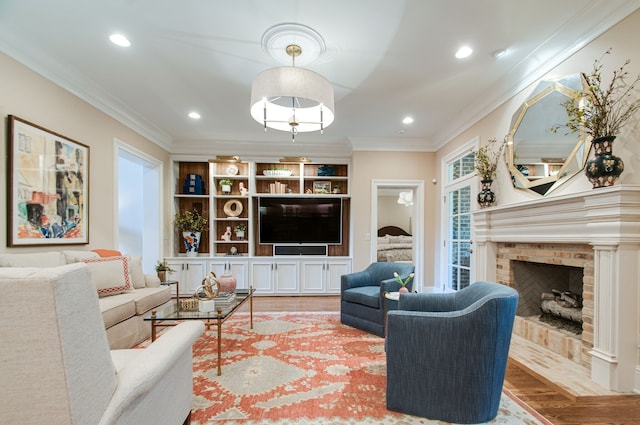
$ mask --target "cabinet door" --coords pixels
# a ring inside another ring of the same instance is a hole
[[[250,282],[258,294],[263,293],[273,293],[274,289],[273,278],[273,270],[274,266],[272,261],[251,261],[251,277]]]
[[[283,261],[280,260],[275,262],[275,265],[276,293],[299,293],[299,277],[298,275],[299,265],[297,260]]]
[[[325,277],[326,261],[302,261],[302,286],[301,291],[304,293],[323,293],[326,291],[325,284]]]
[[[248,284],[248,266],[247,261],[228,261],[228,271],[236,278],[237,284],[237,288],[242,289],[247,289],[249,285]]]
[[[206,276],[206,265],[204,261],[185,261],[185,275],[184,282],[181,282],[180,289],[181,294],[189,295],[190,296],[194,294],[195,290],[198,286],[202,285],[202,281]]]
[[[217,277],[227,274],[231,274],[236,280],[236,287],[239,289],[244,289],[248,288],[248,260],[215,260],[209,262],[209,270],[215,273]]]
[[[167,264],[175,271],[168,274],[167,279],[179,281],[179,292],[181,296],[191,296],[197,287],[201,285],[206,275],[206,265],[204,261],[190,260],[172,260],[167,260]]]
[[[351,273],[351,262],[348,260],[341,261],[328,261],[325,270],[326,280],[325,278],[326,286],[326,292],[331,293],[340,293],[341,283],[341,276],[347,274]]]

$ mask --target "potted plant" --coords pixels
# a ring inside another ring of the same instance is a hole
[[[200,241],[201,233],[208,230],[207,223],[209,221],[196,210],[176,213],[174,221],[177,230],[182,232],[183,239],[185,246],[187,256],[196,256],[198,252],[198,248]]]
[[[234,226],[234,231],[238,239],[242,239],[245,237],[246,225],[244,224],[238,224]]]
[[[612,148],[613,142],[623,127],[632,120],[640,109],[640,98],[637,87],[640,82],[640,74],[631,79],[629,72],[625,69],[630,62],[628,58],[621,67],[614,69],[609,84],[603,84],[602,77],[602,57],[612,54],[609,48],[601,58],[595,60],[592,71],[588,74],[582,72],[583,90],[575,92],[563,105],[567,113],[567,122],[553,127],[551,131],[556,131],[561,127],[566,127],[572,132],[578,132],[583,131],[592,138],[591,142],[595,152],[595,159],[588,161],[586,165],[586,174],[594,188],[613,185],[624,169],[624,163],[620,158],[612,154]]]
[[[475,155],[474,167],[481,179],[482,188],[478,195],[477,200],[481,207],[492,206],[495,202],[495,195],[490,188],[497,169],[498,162],[506,145],[506,140],[503,140],[501,144],[496,147],[497,139],[491,138],[487,144],[479,148]]]
[[[168,272],[172,272],[176,271],[172,269],[165,260],[161,261],[158,261],[155,267],[156,273],[157,271],[157,275],[161,282],[165,282],[167,280],[166,277],[166,273]]]
[[[396,280],[396,282],[400,284],[400,287],[399,292],[402,293],[407,293],[409,292],[406,286],[413,278],[414,277],[414,273],[410,273],[408,277],[407,278],[403,280],[396,271],[395,273],[394,271],[394,276]]]
[[[227,179],[223,179],[219,181],[219,185],[220,185],[222,193],[230,193],[231,191],[232,184],[231,180]]]

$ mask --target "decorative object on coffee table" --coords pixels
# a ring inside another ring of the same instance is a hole
[[[227,273],[222,275],[218,278],[220,293],[231,293],[235,292],[237,284],[236,278],[230,273]]]

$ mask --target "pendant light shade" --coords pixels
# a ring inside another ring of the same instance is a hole
[[[263,125],[265,132],[268,128],[290,132],[294,142],[297,132],[321,132],[334,121],[334,93],[330,82],[320,74],[303,68],[296,67],[296,58],[300,57],[308,59],[315,58],[324,51],[325,46],[321,36],[311,28],[296,24],[282,24],[270,28],[262,38],[263,49],[271,54],[284,53],[291,58],[292,65],[273,68],[259,73],[253,80],[251,94],[250,113],[255,120]],[[309,47],[308,53],[303,57],[303,46]],[[291,41],[285,44],[286,39]]]
[[[333,89],[329,81],[318,73],[305,69],[291,66],[274,68],[262,72],[254,78],[251,95],[251,116],[265,127],[283,131],[308,132],[322,130],[331,124],[334,120],[334,98]]]

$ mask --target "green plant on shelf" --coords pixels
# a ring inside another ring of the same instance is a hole
[[[200,214],[196,209],[192,211],[188,211],[180,212],[176,213],[174,219],[174,223],[178,231],[191,231],[204,232],[208,230],[207,226],[208,220]]]

